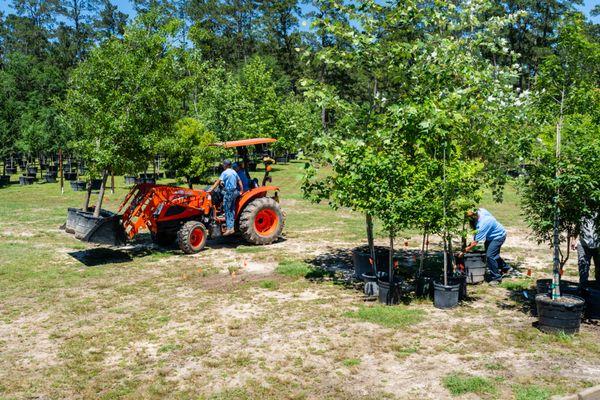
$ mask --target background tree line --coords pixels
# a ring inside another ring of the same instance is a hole
[[[334,88],[335,95],[354,104],[371,104],[373,93],[393,89],[393,84],[383,75],[377,81],[377,60],[367,60],[357,68],[347,68],[331,55],[342,52],[352,53],[357,40],[340,27],[352,25],[352,10],[372,8],[374,19],[388,17],[375,1],[349,3],[350,11],[340,2],[325,0],[133,0],[138,19],[123,14],[111,0],[11,0],[12,12],[0,16],[0,139],[2,156],[17,152],[34,155],[44,152],[51,153],[59,149],[83,151],[86,145],[76,145],[77,138],[86,135],[75,123],[62,117],[70,113],[65,108],[75,104],[66,97],[85,74],[73,72],[83,63],[89,60],[92,53],[112,41],[126,41],[126,31],[143,30],[147,35],[132,34],[130,40],[142,42],[152,40],[154,34],[166,38],[157,57],[172,56],[174,73],[159,78],[175,89],[160,129],[162,133],[182,131],[174,128],[176,121],[188,116],[196,119],[219,140],[248,136],[278,136],[281,150],[307,149],[319,142],[320,132],[343,126],[337,123],[348,117],[345,110],[332,103],[328,91]],[[495,33],[506,52],[483,52],[493,65],[515,67],[518,78],[511,83],[522,91],[530,89],[544,58],[555,52],[559,26],[565,16],[573,13],[582,0],[568,1],[556,0],[548,1],[518,0],[491,2],[480,17],[489,20],[513,15],[511,22]],[[589,36],[600,37],[598,26],[586,20],[585,25]],[[426,34],[429,28],[424,25],[412,31],[411,35]],[[302,85],[309,81],[320,83],[319,91]],[[383,23],[373,35],[383,37],[386,27]],[[438,3],[423,1],[419,7],[432,7]],[[390,2],[391,7],[402,8],[404,2]],[[91,104],[79,104],[81,110],[89,111]],[[105,53],[105,57],[118,57],[120,52]],[[152,112],[142,106],[138,113]],[[158,143],[162,139],[156,136],[152,141]]]

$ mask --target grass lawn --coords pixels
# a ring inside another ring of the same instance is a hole
[[[57,184],[13,185],[0,189],[0,399],[164,399],[442,399],[446,398],[541,399],[600,383],[600,329],[594,324],[583,324],[580,334],[573,336],[541,334],[520,293],[534,284],[534,279],[511,280],[499,287],[483,285],[469,287],[470,300],[454,310],[440,311],[427,300],[412,300],[397,307],[384,307],[364,299],[359,287],[318,271],[320,266],[341,268],[348,265],[349,249],[365,242],[364,217],[348,210],[333,211],[325,204],[313,205],[301,198],[302,162],[276,166],[272,179],[281,187],[282,206],[286,214],[285,240],[267,247],[254,247],[233,239],[210,243],[202,253],[188,257],[175,248],[153,248],[146,233],[125,249],[98,248],[78,241],[58,228],[65,220],[67,207],[79,207],[84,197],[67,187],[62,195]],[[504,254],[509,261],[524,270],[531,269],[534,277],[545,276],[552,258],[547,249],[532,242],[520,215],[517,194],[509,186],[503,204],[495,204],[487,194],[482,202],[510,231]],[[104,206],[115,211],[127,190],[118,176],[116,192],[108,195]],[[419,232],[405,232],[397,246],[419,247]],[[566,274],[576,274],[571,263]],[[433,248],[440,242],[432,237]],[[385,245],[383,234],[377,240]]]

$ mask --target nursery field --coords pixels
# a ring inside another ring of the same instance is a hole
[[[587,322],[576,336],[542,334],[537,330],[523,291],[534,286],[536,278],[550,276],[552,258],[549,250],[530,239],[513,185],[508,187],[503,204],[495,204],[487,194],[482,203],[507,227],[509,234],[503,253],[508,261],[523,272],[532,269],[532,278],[510,278],[497,288],[486,284],[469,287],[470,300],[449,311],[438,310],[427,300],[408,299],[404,305],[386,307],[365,299],[358,284],[344,280],[351,268],[350,249],[365,242],[364,217],[346,210],[333,211],[325,204],[313,205],[303,199],[300,189],[303,163],[297,162],[274,166],[273,182],[281,186],[281,203],[287,217],[283,240],[266,247],[245,246],[234,239],[208,243],[207,249],[194,256],[184,255],[176,248],[155,248],[146,234],[122,249],[99,248],[78,241],[58,228],[65,220],[67,207],[80,207],[84,196],[66,187],[62,196],[58,184],[12,185],[0,189],[0,398],[13,399],[362,399],[547,399],[556,394],[567,394],[600,383],[600,326]],[[118,176],[116,192],[106,196],[104,207],[115,210],[127,190]],[[419,249],[420,233],[407,232],[395,243],[397,248]],[[577,281],[575,256],[571,257],[565,274]],[[431,247],[438,248],[442,240],[433,237]]]

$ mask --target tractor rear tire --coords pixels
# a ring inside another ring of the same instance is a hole
[[[153,243],[159,246],[165,246],[165,247],[173,245],[177,238],[177,236],[175,233],[165,232],[157,232],[156,234],[151,232],[151,238]]]
[[[206,227],[201,222],[195,221],[187,221],[180,229],[177,233],[177,238],[180,249],[187,254],[192,254],[200,252],[205,246],[208,234]]]
[[[260,197],[252,201],[245,207],[240,216],[239,221],[239,230],[245,240],[250,243],[260,245],[270,244],[277,240],[281,234],[284,226],[284,216],[279,204],[273,198],[265,197]]]

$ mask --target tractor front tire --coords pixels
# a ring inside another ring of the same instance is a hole
[[[281,234],[284,226],[284,216],[279,204],[273,198],[265,197],[260,197],[252,201],[245,207],[240,216],[239,221],[239,230],[245,240],[250,243],[260,245],[270,244],[277,240]]]
[[[205,246],[208,234],[205,226],[201,222],[195,221],[187,221],[180,229],[177,233],[177,238],[180,249],[187,254],[192,254],[200,252]]]

